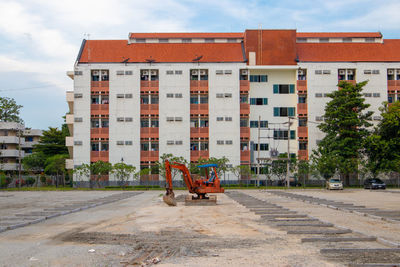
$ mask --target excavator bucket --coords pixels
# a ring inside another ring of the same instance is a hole
[[[177,204],[174,193],[172,192],[168,192],[163,196],[163,200],[167,205],[172,206],[177,206]]]

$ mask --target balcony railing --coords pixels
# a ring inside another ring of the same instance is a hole
[[[250,114],[250,104],[248,103],[240,103],[240,114]]]
[[[240,91],[245,92],[249,92],[250,88],[250,84],[249,80],[240,80]]]
[[[209,110],[208,109],[208,104],[190,104],[190,114],[195,115],[204,114],[208,114]]]
[[[144,175],[140,175],[140,181],[159,181],[159,174],[142,174]]]
[[[209,151],[207,150],[191,150],[191,161],[198,161],[200,157],[201,158],[204,159],[208,159],[209,157]]]
[[[158,161],[159,159],[159,151],[141,151],[140,154],[141,159],[139,160],[148,162],[151,161]]]
[[[303,92],[303,93],[307,92],[307,80],[297,80],[297,91],[299,92]]]
[[[159,138],[159,127],[143,127],[142,129],[141,127],[140,136],[142,138]]]
[[[91,81],[91,91],[97,92],[104,91],[109,91],[109,81]]]
[[[109,128],[107,127],[103,128],[91,128],[91,138],[109,138]]]
[[[298,159],[301,160],[308,160],[308,150],[298,150]]]
[[[91,151],[91,162],[101,161],[108,162],[109,158],[109,151]]]
[[[250,138],[250,127],[240,127],[240,138],[242,138],[246,139]]]
[[[91,115],[105,115],[109,114],[109,104],[91,104]]]
[[[248,150],[242,150],[240,153],[240,158],[242,163],[250,163],[250,151]]]
[[[191,80],[190,83],[190,90],[191,92],[202,91],[208,91],[208,80]]]
[[[159,113],[159,104],[141,104],[141,115],[158,115]]]
[[[190,130],[190,137],[193,138],[205,138],[209,137],[209,127],[191,127]]]
[[[297,113],[301,116],[307,116],[308,112],[308,107],[307,103],[298,103],[297,106]]]
[[[141,91],[149,91],[158,92],[159,90],[159,81],[141,81],[140,85]]]
[[[308,127],[304,126],[299,126],[298,129],[298,138],[303,139],[308,139]]]
[[[391,91],[400,90],[400,80],[389,80],[387,81],[388,91]]]

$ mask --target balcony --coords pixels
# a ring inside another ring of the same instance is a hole
[[[250,89],[250,84],[249,80],[240,80],[240,90],[241,92],[245,92],[248,93]]]
[[[109,81],[91,81],[91,91],[96,92],[109,91]]]
[[[159,159],[159,151],[141,151],[140,154],[140,161],[152,162],[160,160]]]
[[[248,150],[242,150],[240,153],[240,157],[241,163],[250,163],[250,151]]]
[[[1,169],[1,170],[6,171],[15,171],[19,170],[19,164],[17,163],[2,163],[1,165],[0,163]],[[21,170],[23,170],[23,166],[21,166]]]
[[[301,160],[308,160],[308,150],[298,150],[298,159]]]
[[[72,114],[66,114],[66,124],[73,124],[74,122],[74,115]]]
[[[19,144],[19,141],[20,141],[21,143],[21,145],[24,145],[25,143],[25,138],[23,137],[20,138],[20,140],[19,139],[19,137],[17,136],[0,136],[0,143],[5,144]]]
[[[387,81],[388,91],[391,91],[400,90],[400,80],[389,80]]]
[[[67,136],[65,139],[65,145],[68,147],[73,147],[74,143],[73,136]]]
[[[159,128],[157,127],[143,127],[145,128],[141,128],[140,134],[140,138],[147,138],[145,139],[154,138],[159,138]]]
[[[159,181],[159,174],[143,174],[145,175],[140,175],[140,181],[144,181],[142,182],[149,181]]]
[[[198,158],[207,159],[209,158],[209,151],[207,150],[191,150],[191,156],[190,154],[191,160],[192,161],[197,161],[200,159]]]
[[[209,111],[208,108],[208,104],[190,104],[190,114],[193,115],[207,115]]]
[[[250,127],[240,127],[240,138],[243,139],[249,139],[250,137]]]
[[[19,151],[18,149],[2,149],[4,150],[0,150],[0,157],[11,158],[19,158],[19,156],[20,154],[22,159],[25,155],[25,152],[23,150]]]
[[[73,113],[74,96],[74,91],[67,91],[66,94],[66,98],[69,108],[69,112],[72,113]]]
[[[191,127],[190,130],[190,137],[193,138],[208,138],[209,136],[209,127]]]
[[[297,80],[297,91],[301,93],[307,93],[307,80]]]
[[[297,106],[297,112],[299,116],[307,116],[308,112],[308,107],[307,103],[298,103]]]
[[[249,115],[250,113],[250,104],[246,103],[240,103],[240,114],[243,115]]]
[[[141,104],[141,109],[140,114],[143,115],[158,115],[159,113],[159,104]]]
[[[91,151],[91,162],[101,161],[105,162],[108,162],[109,158],[109,151]]]
[[[301,139],[308,139],[308,127],[304,126],[299,126],[298,129],[298,138]]]
[[[208,80],[191,80],[190,83],[190,91],[192,92],[196,92],[201,91],[208,92]]]
[[[159,81],[141,81],[140,84],[140,90],[144,92],[159,92]]]
[[[91,104],[91,115],[108,115],[109,113],[109,104]]]
[[[109,128],[107,127],[103,128],[91,128],[91,138],[97,139],[104,138],[109,138]]]

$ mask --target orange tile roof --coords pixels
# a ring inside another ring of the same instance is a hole
[[[296,65],[296,30],[246,30],[245,35],[245,40],[246,54],[249,59],[249,52],[256,52],[256,65]]]
[[[227,32],[223,33],[212,33],[206,32],[208,33],[130,33],[128,37],[132,39],[135,38],[184,38],[243,38],[244,34],[245,33],[231,33]]]
[[[296,43],[298,59],[302,62],[400,62],[400,39],[385,39],[383,43]]]
[[[367,37],[376,38],[381,38],[382,34],[379,32],[297,32],[296,35],[297,38],[330,38],[351,38],[349,37],[358,38],[369,38]]]
[[[81,63],[88,63],[88,49],[90,49],[90,62],[121,62],[125,59],[129,58],[128,62],[146,62],[146,59],[152,59],[156,62],[192,62],[197,57],[202,56],[200,62],[244,62],[242,47],[241,43],[136,43],[130,44],[125,40],[88,40],[84,46],[81,55],[77,60]]]

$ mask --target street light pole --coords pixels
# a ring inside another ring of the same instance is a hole
[[[22,182],[21,171],[21,130],[22,129],[18,128],[18,145],[19,143],[18,147],[19,153],[18,159],[19,163],[18,170],[19,188],[20,190]]]
[[[287,171],[286,176],[287,188],[290,188],[290,184],[289,171],[290,152],[290,132],[291,118],[292,117],[288,116],[288,134],[287,151]]]

